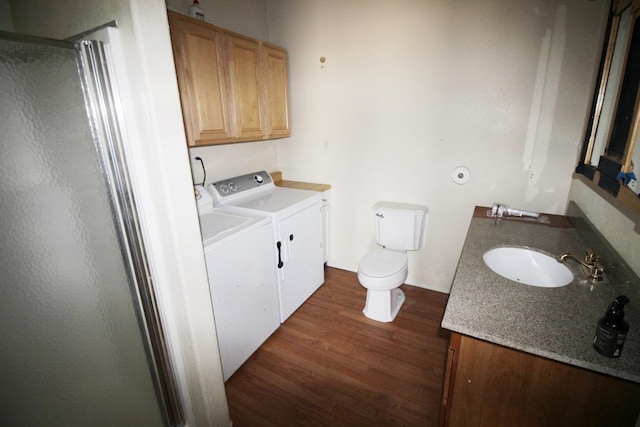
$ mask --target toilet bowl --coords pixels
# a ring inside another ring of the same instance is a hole
[[[397,315],[405,299],[404,293],[398,288],[406,280],[408,273],[408,265],[406,253],[388,249],[378,249],[369,253],[361,260],[358,270],[358,279],[362,286],[367,288],[366,302],[363,311],[366,317],[382,322],[391,322]]]
[[[365,305],[363,312],[366,317],[381,322],[392,322],[397,315],[405,299],[405,294],[398,288],[406,279],[408,275],[408,260],[406,251],[419,249],[421,245],[423,227],[427,210],[426,206],[389,202],[378,202],[373,208],[376,218],[376,241],[382,248],[376,249],[366,254],[359,263],[358,272],[358,279],[361,285],[367,289],[367,293]]]

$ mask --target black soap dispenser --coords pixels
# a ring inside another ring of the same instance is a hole
[[[626,296],[622,295],[617,297],[609,307],[604,317],[598,321],[595,335],[593,343],[593,347],[601,354],[608,357],[620,357],[626,336],[629,329],[629,324],[624,319],[624,305],[631,302]]]

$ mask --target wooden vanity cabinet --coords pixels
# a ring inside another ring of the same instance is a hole
[[[280,138],[289,136],[287,58],[285,50],[276,46],[219,28],[212,25],[168,10],[174,56],[188,146],[196,146]]]
[[[511,349],[452,332],[449,349],[440,417],[440,426],[489,426],[493,427],[508,426],[635,426],[640,410],[640,384],[630,382]]]

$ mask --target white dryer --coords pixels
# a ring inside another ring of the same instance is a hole
[[[259,214],[273,219],[273,247],[276,258],[280,307],[280,319],[282,323],[324,283],[324,261],[322,243],[322,200],[320,192],[276,187],[271,176],[265,170],[212,183],[209,187],[215,205],[235,212]]]

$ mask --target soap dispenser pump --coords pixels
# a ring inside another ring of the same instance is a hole
[[[190,16],[204,21],[205,20],[204,13],[199,4],[199,0],[193,0],[193,4],[189,6],[188,12]]]
[[[609,307],[604,317],[598,321],[594,339],[593,346],[597,351],[605,356],[615,358],[620,356],[629,328],[629,324],[624,319],[624,306],[631,301],[625,295],[619,295]]]

